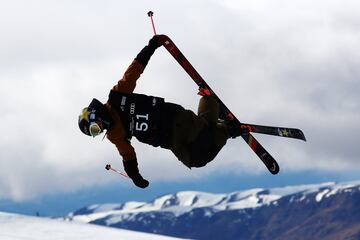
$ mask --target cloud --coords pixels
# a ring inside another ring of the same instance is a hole
[[[341,172],[346,171],[359,171],[360,113],[359,98],[360,24],[359,3],[352,1],[342,4],[337,1],[294,1],[287,3],[278,0],[236,1],[182,1],[176,2],[160,1],[151,4],[146,1],[136,4],[111,1],[100,4],[96,1],[31,1],[12,1],[4,4],[0,10],[0,27],[2,34],[0,49],[0,101],[2,132],[0,143],[0,198],[22,200],[60,191],[74,191],[83,187],[106,183],[113,180],[102,168],[109,162],[121,169],[121,160],[115,148],[106,140],[86,138],[77,128],[77,117],[81,109],[94,97],[105,102],[109,90],[121,76],[130,62],[151,36],[151,27],[145,13],[150,9],[154,10],[157,32],[169,35],[200,73],[241,121],[269,125],[296,127],[303,129],[308,139],[307,143],[291,140],[255,135],[261,142],[278,160],[284,171],[312,170]],[[244,173],[259,174],[266,169],[241,139],[230,141],[215,161],[205,168],[190,171],[179,163],[169,151],[145,146],[134,140],[142,173],[152,181],[182,180],[196,176],[208,176],[221,169]],[[165,97],[169,101],[179,103],[196,111],[198,99],[194,83],[164,49],[159,49],[153,57],[138,84],[136,91]]]

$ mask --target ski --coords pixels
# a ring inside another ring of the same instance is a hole
[[[306,141],[305,135],[304,134],[300,129],[292,128],[281,127],[267,126],[258,125],[245,123],[243,123],[239,126],[245,131],[256,133],[271,135],[276,136],[291,138],[293,138],[301,140]]]
[[[221,100],[210,87],[186,58],[169,37],[165,35],[160,35],[160,41],[167,50],[190,76],[198,86],[200,88],[206,89],[218,100],[220,107],[220,118],[239,125],[240,128],[243,125],[234,115]],[[280,169],[278,164],[276,161],[256,139],[252,136],[250,132],[244,132],[241,136],[249,146],[261,160],[267,168],[271,174],[277,174]]]

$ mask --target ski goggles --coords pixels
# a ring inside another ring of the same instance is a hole
[[[102,129],[98,123],[94,122],[92,122],[91,124],[90,122],[89,128],[89,132],[92,137],[95,137],[101,134],[102,133]]]

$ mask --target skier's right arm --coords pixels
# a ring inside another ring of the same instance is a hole
[[[125,72],[121,80],[118,81],[117,85],[114,86],[112,90],[128,94],[133,92],[136,86],[136,83],[140,76],[143,72],[149,61],[151,57],[154,53],[157,48],[163,44],[158,40],[161,35],[156,35],[152,38],[151,38],[147,46],[144,47],[137,55]]]

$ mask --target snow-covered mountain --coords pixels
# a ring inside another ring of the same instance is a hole
[[[189,191],[166,195],[149,202],[129,202],[121,204],[112,204],[92,205],[78,210],[68,215],[66,219],[79,222],[90,223],[108,226],[181,237],[199,239],[333,239],[344,239],[345,234],[353,238],[348,239],[360,239],[360,181],[355,182],[339,183],[334,182],[310,185],[291,186],[268,189],[254,189],[226,194],[217,194]]]
[[[153,234],[141,233],[132,231],[109,228],[93,225],[71,222],[66,222],[58,220],[43,218],[4,213],[0,212],[0,240],[49,240],[70,239],[83,240],[97,240],[101,239],[112,240],[175,240],[180,238],[167,237]]]

